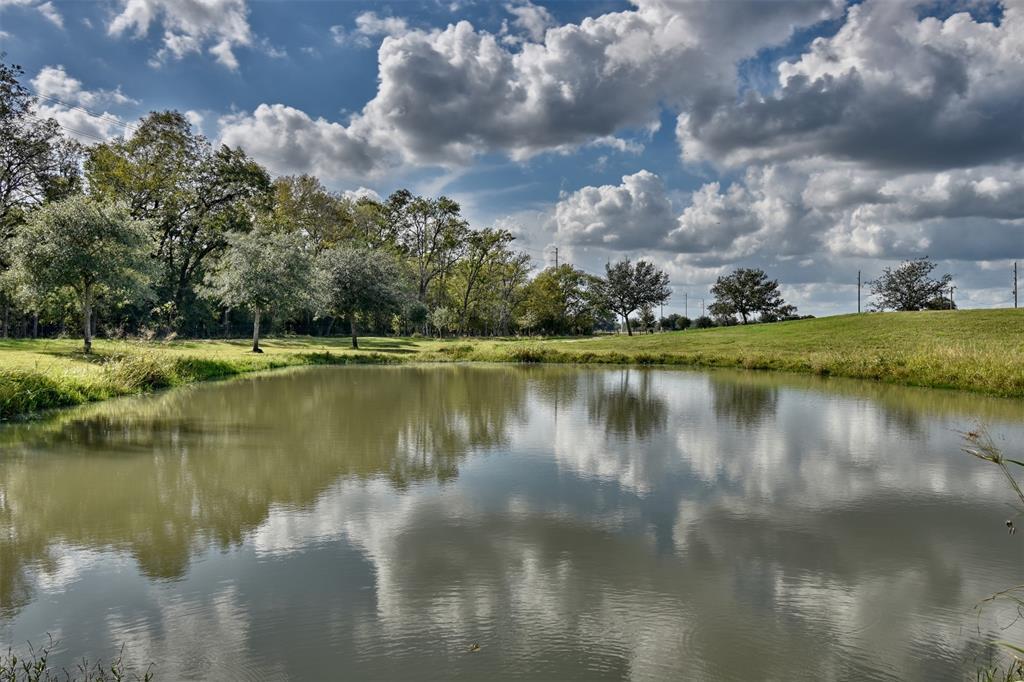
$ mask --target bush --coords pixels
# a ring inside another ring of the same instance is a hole
[[[695,322],[695,327],[702,329],[710,328],[715,326],[715,322],[709,317],[705,315],[697,318]]]

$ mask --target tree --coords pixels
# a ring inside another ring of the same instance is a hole
[[[645,333],[653,333],[657,322],[656,316],[650,306],[646,306],[641,309],[640,323]]]
[[[899,311],[916,311],[935,306],[942,308],[941,300],[945,297],[952,279],[951,275],[945,274],[937,279],[931,279],[931,273],[938,265],[925,257],[914,260],[905,261],[895,269],[885,267],[882,275],[871,283],[871,293],[876,298],[875,307],[879,310],[891,309]]]
[[[318,258],[318,270],[321,281],[318,287],[323,293],[322,308],[327,312],[347,318],[350,324],[352,347],[358,350],[357,325],[357,316],[361,314],[379,314],[399,312],[406,295],[400,266],[391,255],[383,251],[343,245],[323,252]]]
[[[273,224],[285,232],[295,232],[305,236],[316,254],[353,237],[353,217],[350,202],[327,190],[316,177],[308,175],[278,177],[273,183],[274,193]]]
[[[258,208],[268,208],[273,196],[269,176],[264,168],[246,156],[242,150],[223,146],[215,148],[201,135],[195,134],[186,118],[178,111],[152,112],[142,121],[130,136],[92,147],[84,165],[90,191],[100,197],[126,202],[135,218],[149,219],[154,225],[154,251],[163,265],[157,293],[162,303],[171,303],[178,328],[201,319],[190,308],[193,301],[194,286],[204,281],[205,267],[227,247],[230,233],[251,231]]]
[[[290,312],[309,302],[312,283],[312,259],[302,235],[295,233],[283,235],[260,231],[251,233],[229,235],[227,248],[216,268],[208,277],[205,293],[227,307],[243,307],[253,314],[253,353],[262,353],[259,343],[261,316],[268,311]]]
[[[18,228],[25,220],[29,212],[45,202],[63,198],[81,191],[81,180],[79,168],[81,149],[77,143],[64,137],[56,120],[38,118],[34,108],[35,99],[19,80],[25,74],[20,66],[0,62],[0,274],[9,267],[9,246]],[[10,292],[0,289],[0,328],[4,337],[8,335],[11,301]],[[0,53],[0,61],[6,55]]]
[[[567,263],[556,267],[550,267],[538,274],[526,288],[523,305],[525,326],[530,330],[537,329],[550,334],[574,334],[591,333],[596,324],[604,318],[603,299],[600,294],[601,288],[599,279],[574,268]]]
[[[417,300],[426,303],[428,290],[435,278],[448,274],[464,252],[468,227],[461,215],[461,209],[458,203],[443,196],[436,200],[422,197],[414,197],[406,190],[400,190],[389,198],[385,208],[388,222],[392,224],[401,250],[410,260],[416,280]]]
[[[456,271],[459,276],[460,299],[459,320],[459,332],[465,334],[470,308],[479,293],[480,283],[488,278],[491,268],[502,259],[507,252],[507,248],[514,238],[508,230],[489,228],[471,231],[467,234],[465,255],[457,265]]]
[[[81,190],[81,180],[79,170],[80,146],[62,135],[57,120],[38,118],[34,113],[35,97],[18,81],[25,74],[20,66],[0,63],[0,236],[5,243],[13,236],[13,228],[24,220],[26,212],[45,202],[63,198]]]
[[[625,321],[628,335],[632,336],[632,323],[629,317],[633,312],[648,307],[652,308],[666,302],[671,294],[668,275],[648,261],[638,260],[634,266],[628,258],[606,266],[606,276],[601,285],[601,292],[608,308],[622,317]]]
[[[795,307],[786,304],[782,298],[777,280],[769,280],[764,270],[749,268],[739,268],[730,275],[719,277],[711,290],[716,299],[708,308],[709,312],[718,319],[727,320],[738,314],[746,325],[751,315],[758,314],[764,319],[774,317],[791,316],[796,313]]]
[[[434,328],[438,330],[439,335],[443,337],[447,333],[453,332],[457,331],[460,323],[460,317],[458,312],[450,308],[444,306],[440,306],[432,311],[429,316],[430,323]]]
[[[80,195],[76,195],[41,207],[18,232],[11,246],[12,264],[9,276],[22,296],[36,299],[49,293],[64,289],[73,290],[80,309],[85,353],[90,353],[92,344],[92,311],[98,297],[104,295],[118,295],[130,300],[143,298],[148,294],[150,262],[148,225],[132,218],[124,205],[98,202]]]

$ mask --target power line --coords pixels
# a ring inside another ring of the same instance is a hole
[[[122,127],[128,130],[135,128],[137,124],[130,124],[118,118],[109,116],[104,113],[97,113],[89,109],[79,105],[72,104],[61,99],[46,95],[41,94],[29,88],[28,89],[34,92],[37,98],[43,99],[70,109],[78,110],[91,116]]]

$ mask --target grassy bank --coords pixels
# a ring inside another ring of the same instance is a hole
[[[887,383],[966,390],[1006,397],[1024,397],[1024,309],[852,315],[761,325],[634,336],[608,336],[580,339],[458,339],[454,340],[363,338],[359,352],[348,349],[348,339],[293,338],[265,340],[263,355],[250,354],[248,341],[179,341],[160,343],[97,341],[93,356],[82,356],[78,339],[0,341],[0,418],[6,419],[47,409],[244,373],[296,365],[425,361],[455,361],[594,363],[619,364],[626,363],[767,369],[878,380]]]

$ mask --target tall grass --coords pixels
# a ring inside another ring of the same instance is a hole
[[[84,659],[76,664],[73,670],[62,668],[58,670],[50,663],[51,653],[57,644],[51,638],[48,644],[37,649],[29,643],[26,652],[20,654],[11,649],[4,654],[0,654],[0,682],[150,682],[155,678],[152,664],[141,673],[129,668],[123,660],[123,647],[116,658],[108,664],[102,661],[90,662]]]
[[[140,393],[202,381],[230,377],[246,373],[299,365],[316,364],[383,363],[394,360],[381,354],[349,356],[326,353],[293,354],[269,356],[209,357],[164,354],[158,348],[139,352],[114,354],[100,359],[99,371],[86,373],[59,366],[0,369],[0,420],[33,415],[45,410]]]
[[[968,454],[998,467],[1001,471],[1020,503],[1016,517],[1007,520],[1006,525],[1011,536],[1016,533],[1016,519],[1024,514],[1024,489],[1014,474],[1011,466],[1024,468],[1024,462],[1006,457],[985,428],[980,426],[974,430],[962,433],[965,443],[963,450]],[[1024,681],[1024,647],[1008,642],[996,642],[1010,653],[1012,659],[1004,666],[992,667],[979,672],[978,679],[984,682],[1015,682]],[[1005,589],[986,598],[982,604],[999,600],[1012,602],[1019,613],[1024,618],[1024,584]]]

